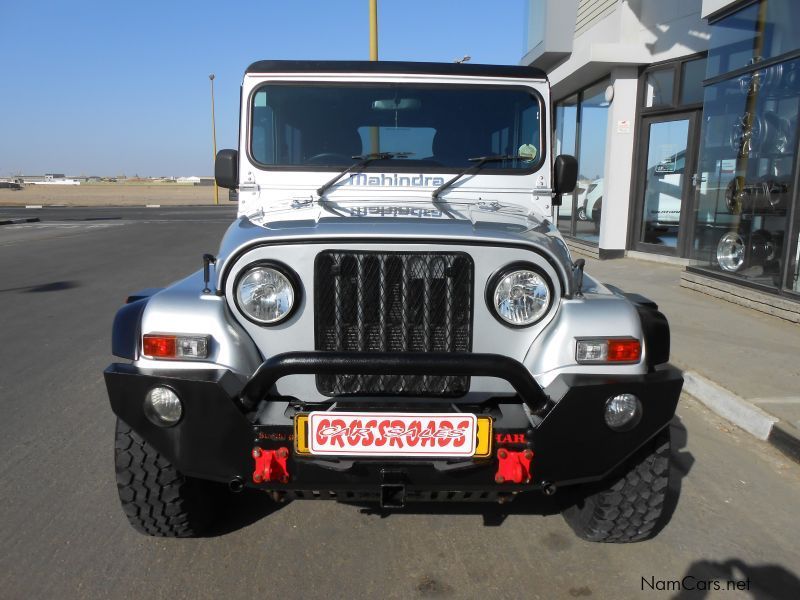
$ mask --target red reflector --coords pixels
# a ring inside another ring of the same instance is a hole
[[[608,362],[636,362],[640,360],[641,356],[641,345],[639,341],[635,339],[617,340],[612,339],[608,341]]]
[[[143,354],[146,356],[172,358],[176,356],[176,336],[154,335],[143,335]]]

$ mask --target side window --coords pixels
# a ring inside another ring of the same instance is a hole
[[[297,127],[276,115],[266,90],[260,90],[255,94],[253,106],[252,121],[252,134],[251,149],[253,157],[259,163],[268,165],[281,164],[301,164],[303,159],[302,152],[302,133]]]
[[[302,132],[297,128],[286,122],[283,126],[284,132],[281,138],[284,144],[284,148],[279,148],[279,153],[282,154],[282,159],[278,162],[288,164],[302,164],[303,160],[302,137]]]
[[[254,100],[252,120],[252,145],[251,149],[254,159],[258,162],[264,164],[276,164],[275,141],[274,114],[272,107],[267,104],[267,92],[263,90],[256,93]]]
[[[539,155],[540,133],[540,111],[538,105],[533,105],[522,111],[521,118],[521,128],[518,143],[512,150],[512,154],[523,153],[533,153],[534,158]],[[531,146],[535,149],[532,152],[529,147],[526,152],[522,150],[522,146]]]
[[[525,155],[534,158],[539,155],[540,118],[538,105],[532,105],[519,112],[519,116],[513,130],[507,127],[491,132],[491,150],[492,154]]]
[[[491,134],[491,150],[493,154],[511,154],[511,150],[509,147],[510,128],[506,127],[505,128],[495,131]]]

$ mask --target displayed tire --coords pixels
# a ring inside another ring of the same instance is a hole
[[[668,426],[633,456],[616,476],[600,487],[591,488],[577,501],[562,512],[563,517],[578,536],[588,541],[614,543],[624,543],[642,541],[654,534],[664,512],[668,487],[670,459],[670,434]]]
[[[750,233],[748,240],[742,233],[732,231],[723,235],[718,243],[716,252],[717,262],[722,270],[733,273],[738,271],[745,267],[758,266],[765,266],[776,259],[778,242],[773,234],[763,228]]]
[[[586,212],[586,208],[587,207],[583,206],[578,209],[577,216],[578,220],[584,221],[588,220],[588,217]]]
[[[115,465],[118,493],[124,511],[130,523],[138,531],[149,536],[172,537],[194,537],[202,534],[212,521],[217,503],[225,489],[221,484],[184,476],[167,460],[127,425],[118,418],[115,435]]]
[[[744,238],[739,232],[729,232],[724,234],[718,243],[716,251],[716,255],[717,261],[721,269],[727,272],[735,272],[740,270],[745,264],[745,243]]]
[[[791,133],[791,125],[789,121],[772,111],[766,111],[763,115],[746,113],[734,121],[729,136],[729,143],[732,150],[741,156],[746,156],[752,153],[784,153],[790,148],[793,137]]]
[[[754,183],[746,183],[743,177],[736,177],[731,180],[726,188],[724,197],[727,208],[731,214],[752,213],[768,213],[784,210],[788,204],[789,193],[790,189],[789,184],[765,177]]]

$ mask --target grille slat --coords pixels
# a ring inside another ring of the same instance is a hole
[[[325,251],[317,256],[315,264],[315,313],[316,349],[326,351],[389,352],[471,352],[472,332],[473,263],[468,254],[460,253]],[[463,395],[469,388],[469,376],[404,376],[387,374],[383,375],[317,375],[317,388],[325,395],[376,395],[453,396]]]

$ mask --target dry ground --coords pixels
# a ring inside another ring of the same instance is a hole
[[[208,205],[214,203],[214,186],[197,186],[177,184],[109,184],[82,184],[78,186],[38,185],[29,185],[21,190],[0,189],[0,206],[52,205],[83,206],[141,206],[149,204],[158,204],[166,206],[183,205]],[[228,190],[219,189],[220,204],[228,204]]]

